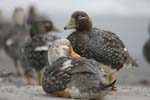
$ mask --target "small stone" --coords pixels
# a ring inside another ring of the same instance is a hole
[[[150,97],[150,94],[146,94],[143,96]]]

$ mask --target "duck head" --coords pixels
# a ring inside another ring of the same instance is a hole
[[[77,11],[73,13],[69,22],[67,26],[64,27],[65,30],[70,29],[75,29],[79,31],[91,31],[92,29],[92,23],[88,15],[86,15],[88,14],[82,11]]]
[[[34,5],[30,5],[29,10],[28,12],[29,16],[33,16],[33,17],[37,16],[37,10],[35,6]]]
[[[70,56],[75,58],[79,58],[81,56],[79,55],[73,51],[73,50],[69,41],[70,40],[64,39],[59,39],[57,40],[56,40],[50,44],[48,51],[48,58],[50,66],[53,62],[55,62],[58,58],[62,57],[66,57]]]
[[[25,24],[25,13],[23,8],[19,7],[17,8],[15,8],[14,12],[12,17],[13,21],[14,24],[17,25],[21,26]]]
[[[37,21],[32,24],[30,31],[31,37],[36,36],[34,35],[45,34],[52,30],[53,26],[53,23],[51,21],[47,20],[42,20],[44,21]]]

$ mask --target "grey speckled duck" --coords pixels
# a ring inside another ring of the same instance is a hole
[[[43,46],[49,45],[47,43],[55,40],[59,38],[60,37],[58,37],[54,35],[52,35],[50,31],[52,31],[53,27],[53,23],[51,21],[47,20],[42,20],[44,21],[38,21],[33,23],[31,28],[30,31],[31,39],[26,42],[23,48],[24,48],[24,52],[27,58],[29,65],[36,70],[37,74],[37,79],[39,86],[41,83],[41,70],[48,64],[47,57],[47,50],[48,50],[47,48],[43,48]],[[29,83],[31,83],[30,81]]]
[[[150,39],[148,39],[144,45],[143,50],[143,54],[147,62],[150,64]]]
[[[28,10],[28,14],[27,23],[31,25],[35,22],[44,20],[48,20],[49,18],[48,17],[43,15],[44,14],[39,14],[39,13],[34,5],[31,5]]]
[[[116,34],[109,31],[102,30],[97,28],[93,28],[92,22],[90,18],[85,12],[81,11],[77,11],[72,14],[69,24],[63,29],[77,29],[67,37],[71,43],[72,46],[75,51],[76,52],[80,55],[87,58],[92,58],[97,61],[104,64],[105,65],[107,65],[107,67],[105,67],[108,73],[110,78],[110,82],[112,82],[114,79],[114,74],[115,70],[119,70],[123,67],[128,65],[131,64],[134,66],[138,66],[137,65],[134,60],[133,60],[129,54],[128,50],[125,46],[124,44]]]
[[[14,12],[12,17],[13,21],[13,25],[9,31],[9,32],[5,38],[4,43],[5,41],[4,48],[4,49],[6,53],[11,59],[13,61],[17,71],[17,75],[21,75],[21,71],[20,73],[18,66],[19,68],[19,62],[23,68],[24,65],[25,67],[28,66],[24,58],[24,57],[21,52],[21,48],[25,42],[29,39],[30,35],[29,37],[29,32],[28,28],[25,23],[25,14],[23,9],[21,8],[16,8]]]
[[[4,43],[5,38],[8,34],[11,27],[11,23],[10,22],[6,22],[5,18],[4,18],[2,10],[0,8],[0,49],[3,49],[5,42]]]
[[[70,42],[66,39],[58,39],[60,40],[55,40],[51,45],[48,51],[48,55],[49,61],[50,66],[45,67],[42,78],[42,85],[43,89],[48,95],[52,96],[56,96],[68,98],[71,97],[71,98],[88,99],[101,99],[106,96],[109,91],[109,89],[111,89],[113,84],[116,82],[114,80],[114,82],[110,84],[109,83],[105,73],[103,69],[99,63],[92,59],[88,59],[81,57],[73,51],[72,46],[71,48]]]
[[[147,62],[150,64],[150,26],[149,24],[148,30],[149,34],[149,38],[148,39],[145,43],[143,47],[143,54]]]

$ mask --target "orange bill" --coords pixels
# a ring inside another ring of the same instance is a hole
[[[79,58],[81,56],[75,52],[72,47],[70,47],[71,51],[70,56],[74,58]]]

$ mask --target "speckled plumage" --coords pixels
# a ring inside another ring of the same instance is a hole
[[[1,50],[4,46],[5,42],[5,38],[7,37],[12,26],[11,27],[11,23],[5,22],[7,23],[3,22],[5,23],[0,23],[0,48]]]
[[[48,54],[49,62],[49,66],[45,67],[44,71],[43,69],[42,84],[43,89],[47,94],[51,94],[51,95],[59,93],[69,93],[69,97],[73,98],[88,99],[99,99],[104,97],[113,86],[115,83],[115,81],[111,83],[108,82],[107,75],[102,67],[103,65],[92,59],[88,59],[83,57],[79,57],[79,55],[76,59],[76,56],[72,55],[72,51],[73,51],[69,41],[66,39],[58,39],[51,43],[51,46],[49,47]],[[55,60],[52,60],[54,56]],[[61,96],[65,97],[64,95]]]
[[[11,27],[11,23],[5,21],[3,14],[3,13],[0,8],[0,49],[2,49],[3,48],[5,43],[4,42],[5,38],[8,34]]]
[[[39,85],[41,85],[41,70],[48,64],[47,61],[48,63],[47,59],[48,61],[47,55],[48,47],[48,43],[58,38],[58,37],[53,35],[51,34],[53,33],[49,32],[53,30],[53,23],[51,21],[47,20],[43,20],[41,21],[37,21],[33,23],[30,29],[30,36],[31,38],[24,44],[23,49],[24,53],[26,56],[28,62],[30,66],[30,67],[34,68],[37,74],[37,80]],[[29,81],[29,83],[31,83],[30,79],[28,79]],[[46,46],[46,50],[45,48]]]
[[[18,7],[20,8],[15,8],[12,18],[12,23],[13,21],[11,28],[6,36],[5,35],[4,41],[5,45],[4,43],[4,49],[6,53],[12,60],[15,66],[17,71],[17,75],[21,75],[21,71],[20,73],[18,66],[19,68],[19,64],[23,67],[24,71],[27,71],[29,67],[25,57],[24,54],[23,54],[21,49],[23,45],[30,37],[29,33],[29,29],[25,22],[25,14],[23,8]]]
[[[92,58],[99,62],[100,62],[106,65],[111,66],[111,68],[119,70],[121,68],[125,65],[130,65],[128,64],[136,65],[136,64],[131,57],[127,49],[124,44],[116,34],[109,31],[102,30],[97,28],[92,28],[92,23],[90,19],[86,13],[81,11],[78,11],[73,13],[71,18],[74,18],[75,20],[76,26],[75,24],[74,28],[77,29],[66,38],[69,39],[74,50],[80,55],[87,58]]]
[[[16,67],[17,64],[18,66],[18,62],[22,64],[21,65],[24,67],[27,67],[26,64],[27,63],[24,59],[24,55],[22,53],[21,49],[23,45],[29,38],[29,31],[27,27],[25,26],[20,26],[16,25],[15,27],[14,25],[10,31],[8,36],[6,36],[5,41],[4,49],[6,53],[13,61]]]
[[[36,69],[38,71],[39,71],[45,67],[48,63],[46,62],[48,62],[47,59],[47,51],[44,50],[38,51],[35,50],[37,47],[46,46],[48,42],[53,41],[59,38],[55,36],[50,34],[39,35],[32,37],[32,39],[27,42],[24,47],[24,51],[27,57],[28,61],[31,66],[32,67]]]
[[[121,41],[117,35],[111,32],[106,31],[95,28],[94,28],[92,32],[87,34],[80,32],[77,31],[72,33],[68,38],[70,41],[75,51],[81,55],[82,56],[88,58],[92,58],[98,61],[107,65],[109,65],[113,68],[118,70],[123,67],[124,63],[129,59],[131,59],[128,53],[128,51],[125,51],[125,46],[122,41]],[[128,61],[127,63],[129,63]]]
[[[108,86],[109,84],[105,75],[105,72],[101,69],[100,68],[101,65],[97,62],[95,60],[83,58],[83,57],[78,58],[66,57],[61,57],[52,64],[52,66],[48,67],[45,68],[43,74],[42,82],[42,86],[45,92],[48,93],[57,93],[63,91],[69,91],[71,95],[72,98],[85,98],[90,99],[91,96],[91,99],[99,98],[101,97],[101,93],[105,91],[104,95],[102,97],[106,95],[109,89],[110,88],[106,88],[107,84]],[[77,88],[80,92],[80,94],[76,94],[74,89],[74,92],[71,92],[72,87]],[[85,97],[84,94],[87,94]],[[68,66],[68,67],[65,66],[69,65]]]
[[[146,43],[144,45],[143,50],[143,54],[147,62],[150,64],[150,39],[148,39]]]

